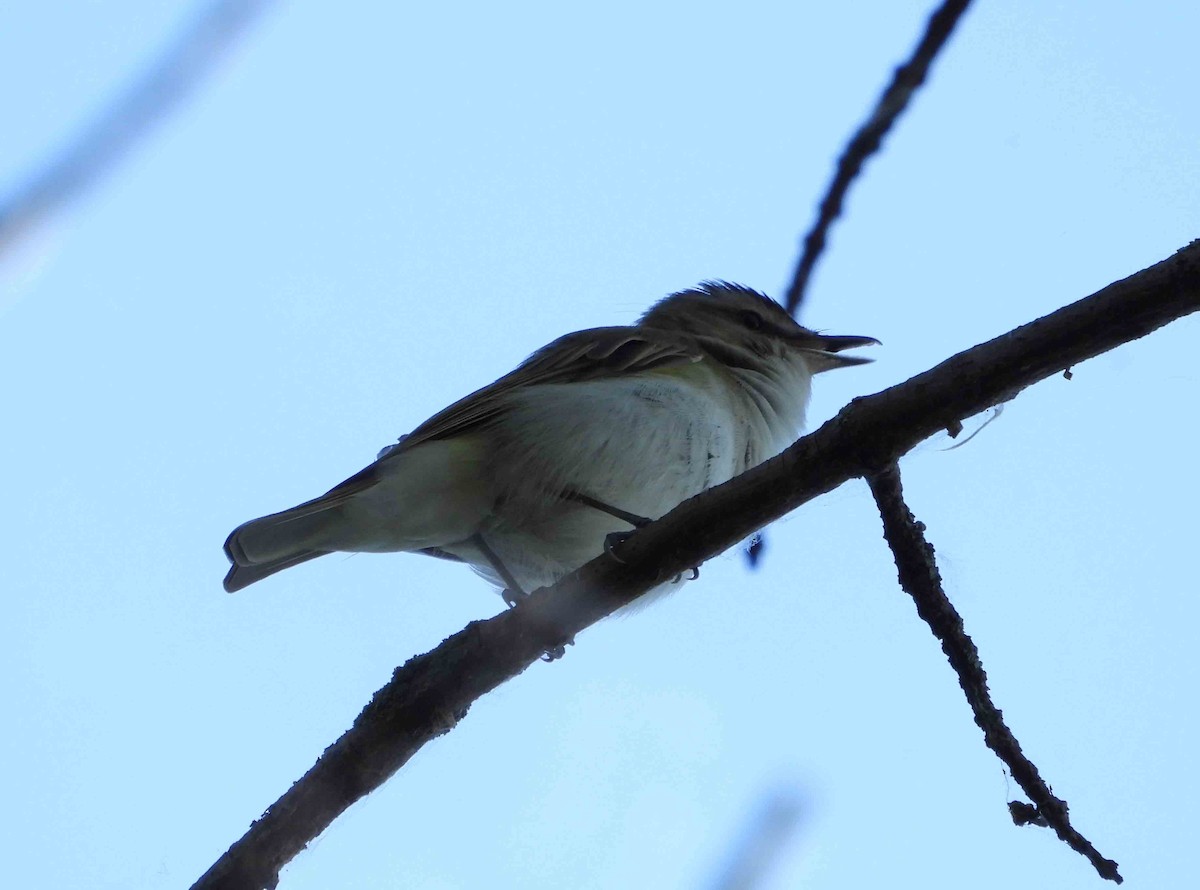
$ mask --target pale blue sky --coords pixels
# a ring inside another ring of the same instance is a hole
[[[928,3],[617,3],[571,8],[558,4],[281,4],[267,12],[213,77],[85,199],[0,263],[6,639],[0,653],[6,882],[31,889],[187,887],[346,727],[395,666],[503,603],[465,568],[410,555],[330,557],[231,596],[221,590],[223,538],[236,523],[316,495],[370,461],[380,447],[568,329],[628,322],[659,296],[714,276],[780,293],[837,151],[923,28]],[[1041,829],[1012,827],[1004,803],[1018,792],[983,743],[950,670],[896,579],[865,484],[853,482],[775,525],[760,573],[726,555],[677,596],[584,633],[562,662],[535,667],[475,706],[462,724],[340,821],[284,872],[283,888],[702,888],[765,795],[786,788],[804,800],[803,830],[773,872],[768,888],[1102,886],[1087,863]],[[1182,887],[1192,881],[1200,783],[1195,774],[1198,595],[1195,567],[1196,318],[1028,390],[966,448],[928,441],[903,463],[910,502],[938,549],[947,587],[980,648],[999,707],[1078,825],[1137,888]],[[1200,118],[1195,113],[1200,12],[1192,2],[1054,3],[978,3],[857,191],[809,290],[807,325],[882,339],[875,364],[818,379],[811,420],[1166,257],[1200,234]],[[13,5],[0,28],[0,195],[27,176],[178,32],[192,4],[114,0]]]

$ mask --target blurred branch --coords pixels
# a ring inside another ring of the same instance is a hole
[[[169,48],[138,78],[131,88],[87,126],[52,162],[0,202],[0,256],[20,236],[82,195],[112,169],[153,126],[184,99],[265,6],[268,0],[216,0],[203,9]]]
[[[991,699],[985,671],[974,643],[965,631],[962,619],[944,592],[932,545],[925,539],[925,525],[916,520],[904,500],[899,468],[894,464],[879,472],[868,476],[867,480],[883,519],[884,536],[894,555],[901,587],[913,598],[920,616],[942,643],[943,650],[955,671],[987,744],[1007,766],[1013,777],[1033,802],[1035,813],[1025,821],[1053,827],[1059,838],[1088,859],[1101,877],[1121,883],[1117,863],[1103,857],[1090,842],[1071,826],[1066,802],[1054,796],[1035,765],[1025,756],[1020,745]]]
[[[757,810],[731,854],[729,862],[712,886],[713,890],[756,890],[764,885],[767,878],[801,825],[806,801],[798,792],[780,787],[762,800]]]
[[[426,743],[454,727],[475,700],[536,662],[544,654],[653,587],[730,548],[764,525],[846,481],[882,472],[923,440],[1019,393],[1024,388],[1200,309],[1200,244],[1199,240],[1160,263],[1047,316],[959,354],[916,377],[873,396],[856,399],[823,426],[771,460],[688,501],[617,545],[620,561],[602,555],[550,588],[539,589],[512,609],[490,619],[472,623],[431,652],[416,657],[396,670],[343,736],[197,881],[193,888],[274,888],[281,868],[349,806],[384,783]]]
[[[892,81],[878,101],[869,118],[863,123],[847,145],[837,163],[836,173],[819,207],[818,218],[804,240],[803,250],[784,301],[786,310],[794,316],[802,301],[811,273],[825,246],[828,233],[834,221],[840,216],[846,195],[868,158],[880,148],[883,138],[906,108],[914,93],[924,82],[934,59],[945,44],[970,0],[946,0],[930,18],[925,33],[908,62],[896,69]]]

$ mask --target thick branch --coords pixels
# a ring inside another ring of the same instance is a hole
[[[942,644],[943,650],[955,671],[987,744],[1007,766],[1013,777],[1033,802],[1044,824],[1052,827],[1063,841],[1089,860],[1102,877],[1121,884],[1117,863],[1107,859],[1070,824],[1067,804],[1053,794],[1033,763],[1024,754],[1020,745],[991,699],[986,674],[974,643],[966,633],[961,617],[944,593],[932,546],[924,537],[925,526],[915,519],[904,500],[899,468],[894,465],[868,477],[868,482],[881,514],[885,538],[894,555],[901,587],[912,596],[919,614]]]
[[[725,550],[764,525],[850,479],[883,471],[925,438],[1012,397],[1026,387],[1200,309],[1200,242],[1195,242],[1171,258],[1032,323],[955,356],[927,372],[873,396],[856,399],[831,420],[774,459],[683,504],[618,547],[619,561],[601,556],[551,588],[536,591],[515,609],[470,625],[435,649],[400,667],[342,737],[316,763],[195,885],[196,889],[275,887],[280,869],[350,805],[383,783],[426,742],[452,728],[477,698],[527,668],[545,652],[664,581]]]
[[[844,200],[853,182],[870,156],[879,150],[884,137],[906,108],[913,95],[925,81],[932,63],[949,38],[960,17],[969,4],[969,0],[946,0],[929,19],[923,36],[908,62],[897,68],[892,81],[878,101],[870,116],[860,127],[848,143],[836,165],[836,172],[819,207],[818,217],[803,242],[803,250],[784,301],[788,312],[794,315],[802,300],[813,269],[824,248],[829,230],[841,213]]]

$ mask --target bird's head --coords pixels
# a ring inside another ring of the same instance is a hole
[[[839,336],[822,334],[801,326],[777,303],[766,296],[745,286],[719,281],[710,281],[664,298],[649,309],[637,323],[642,326],[682,333],[695,338],[714,358],[733,369],[762,370],[774,360],[800,358],[810,374],[870,362],[869,358],[844,354],[844,350],[880,343],[875,338],[862,336]]]

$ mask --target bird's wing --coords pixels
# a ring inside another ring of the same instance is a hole
[[[513,371],[437,413],[395,444],[384,450],[376,461],[314,501],[302,506],[320,509],[330,506],[372,486],[379,479],[379,469],[411,448],[425,442],[459,436],[496,420],[506,409],[504,394],[518,387],[591,381],[691,364],[701,360],[704,355],[694,340],[665,331],[631,326],[590,329],[566,335],[540,349]]]

